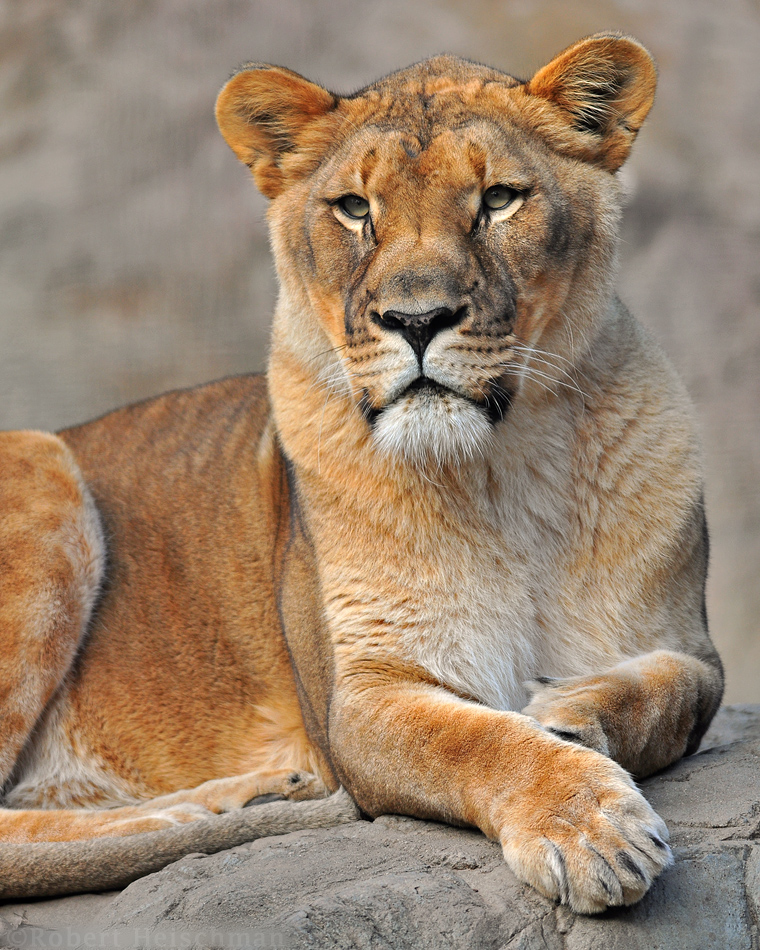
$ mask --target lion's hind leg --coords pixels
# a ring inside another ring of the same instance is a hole
[[[210,812],[218,814],[239,808],[265,796],[298,801],[325,797],[329,792],[319,777],[306,771],[293,769],[270,769],[250,772],[242,775],[208,781],[193,789],[180,791],[153,800],[152,804],[162,807],[178,806],[187,803],[201,806]]]
[[[4,843],[14,843],[80,841],[106,837],[119,837],[159,830],[210,817],[212,813],[200,805],[188,803],[159,808],[154,806],[154,801],[140,804],[106,809],[14,809],[6,808],[0,809],[0,849]]]
[[[0,809],[0,842],[78,841],[103,837],[120,837],[168,828],[239,809],[263,796],[298,801],[325,797],[327,790],[319,778],[311,773],[290,769],[251,772],[243,775],[211,780],[193,789],[181,790],[138,803],[111,808],[52,809]]]
[[[38,432],[0,432],[0,785],[8,779],[20,753],[38,719],[68,671],[85,631],[101,582],[104,563],[104,543],[97,513],[70,450],[56,436]]]

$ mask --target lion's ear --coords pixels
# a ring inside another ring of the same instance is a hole
[[[571,46],[544,67],[526,84],[525,92],[553,107],[548,114],[544,109],[539,125],[557,149],[602,166],[611,172],[617,170],[626,159],[637,134],[653,103],[656,84],[656,68],[648,51],[632,38],[619,34],[594,34]]]
[[[259,190],[269,198],[275,197],[286,187],[288,180],[296,177],[322,155],[330,140],[330,132],[324,120],[334,109],[338,101],[330,92],[283,67],[249,64],[230,79],[220,92],[216,105],[216,118],[222,135],[240,160],[250,167]]]

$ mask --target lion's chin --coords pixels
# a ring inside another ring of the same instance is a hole
[[[401,458],[417,467],[441,466],[447,464],[459,464],[485,454],[493,438],[493,427],[486,411],[471,401],[452,392],[426,389],[407,392],[380,413],[372,427],[377,446],[382,452]]]

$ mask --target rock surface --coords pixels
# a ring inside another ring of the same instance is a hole
[[[0,3],[0,428],[54,428],[78,423],[122,404],[169,389],[264,367],[275,286],[261,199],[216,130],[212,112],[216,92],[237,64],[252,60],[286,65],[341,92],[352,91],[395,68],[446,50],[526,77],[572,41],[597,30],[630,32],[649,47],[659,63],[658,100],[622,173],[630,199],[623,223],[620,294],[637,318],[649,326],[674,361],[697,405],[707,460],[706,498],[713,553],[708,593],[711,632],[727,669],[727,702],[760,702],[760,585],[756,582],[760,553],[760,289],[760,108],[760,3],[756,0],[381,0],[371,3],[348,0],[130,0],[22,0]]]
[[[319,948],[533,950],[758,950],[760,928],[760,706],[733,706],[721,710],[699,753],[643,783],[644,793],[669,824],[676,861],[638,906],[593,917],[578,917],[519,883],[503,862],[499,848],[477,833],[393,815],[324,831],[306,831],[257,841],[213,856],[192,855],[118,893],[0,906],[0,947],[254,947]]]

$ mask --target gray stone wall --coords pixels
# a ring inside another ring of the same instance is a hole
[[[760,700],[760,583],[760,318],[760,109],[760,6],[750,0],[509,0],[376,0],[42,0],[4,0],[0,10],[0,427],[59,428],[170,387],[263,367],[275,291],[265,232],[264,205],[213,127],[212,108],[216,92],[234,65],[251,58],[286,64],[342,92],[431,53],[447,49],[526,76],[572,40],[599,29],[620,28],[640,37],[659,59],[660,87],[656,107],[625,172],[631,199],[624,230],[621,290],[634,312],[652,328],[682,372],[698,406],[705,434],[708,469],[707,500],[714,544],[709,603],[715,639],[728,664],[728,700]]]

